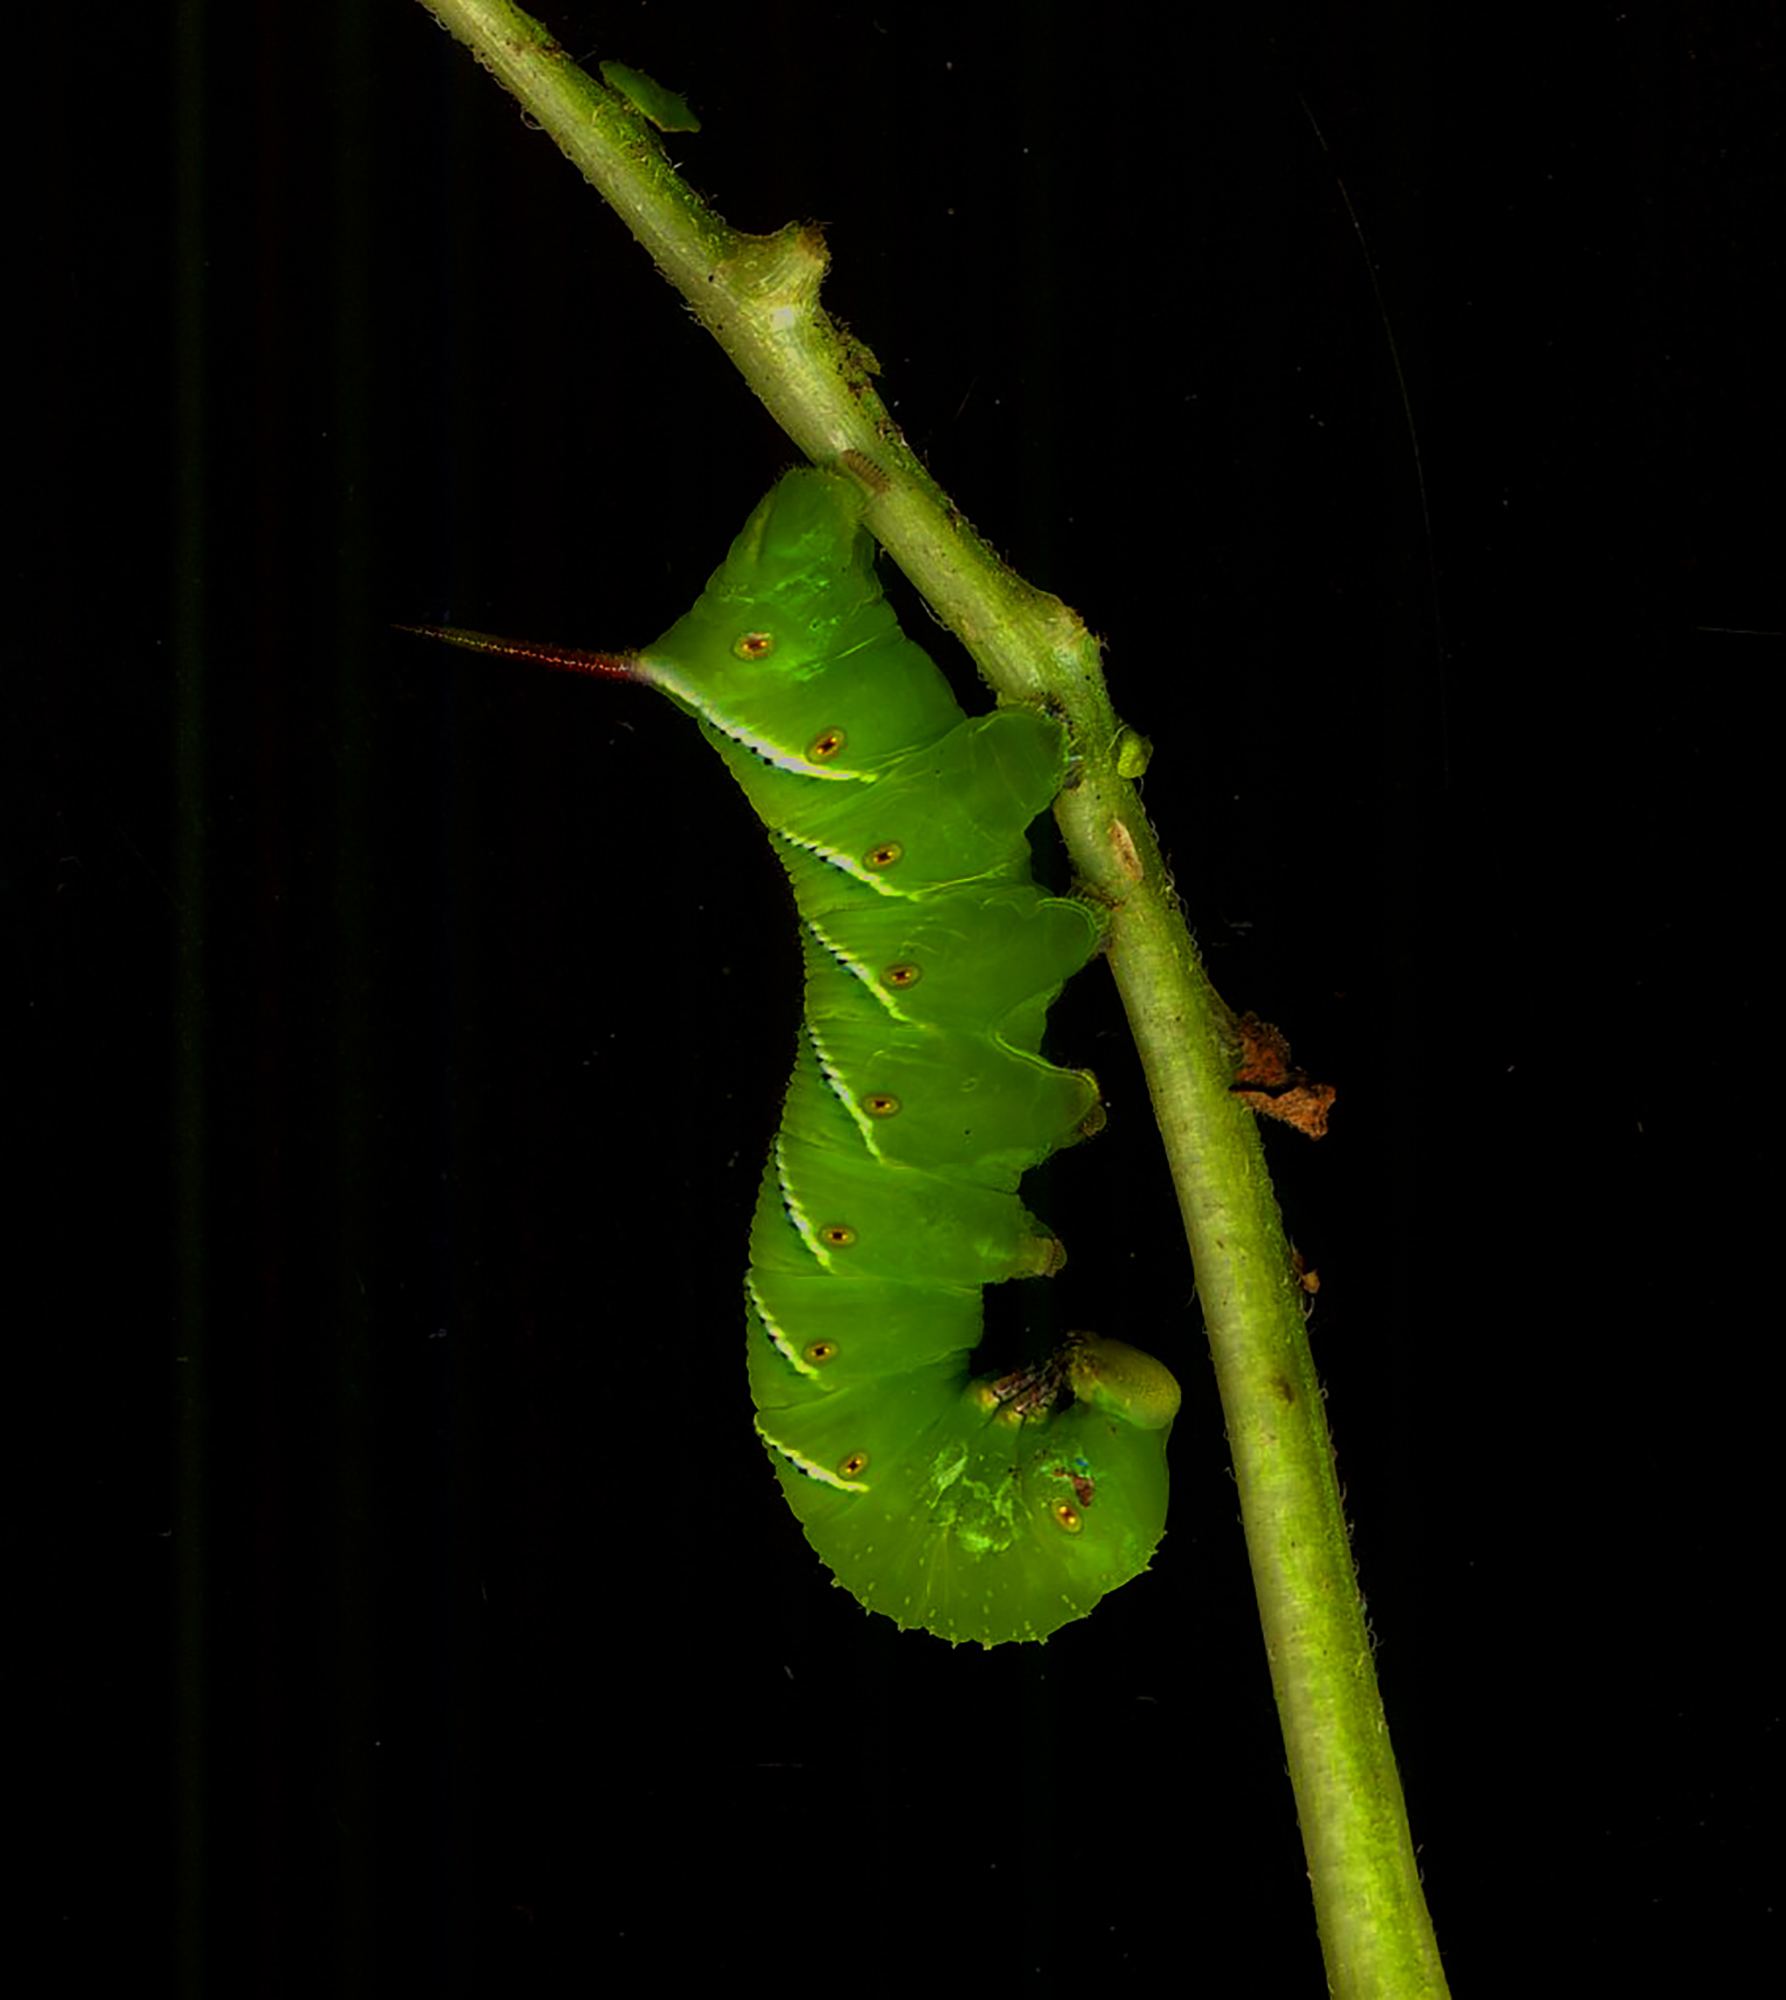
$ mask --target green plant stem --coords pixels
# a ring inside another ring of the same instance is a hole
[[[1069,607],[1015,578],[974,534],[910,452],[872,385],[873,359],[818,304],[827,255],[818,230],[793,224],[765,238],[740,235],[704,206],[669,164],[656,135],[626,100],[580,71],[539,24],[503,0],[421,0],[520,101],[634,232],[796,444],[821,466],[849,459],[872,492],[867,522],[1007,701],[1046,700],[1067,714],[1080,760],[1080,782],[1057,803],[1057,817],[1080,878],[1112,908],[1109,958],[1143,1061],[1182,1212],[1227,1421],[1255,1584],[1332,1992],[1360,1996],[1440,1996],[1446,1989],[1413,1855],[1353,1567],[1321,1396],[1305,1334],[1304,1302],[1251,1113],[1232,1090],[1238,1052],[1232,1019],[1203,972],[1133,784],[1117,770],[1118,725],[1107,698],[1096,642]]]

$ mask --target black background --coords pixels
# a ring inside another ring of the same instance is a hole
[[[1059,1311],[1164,1353],[1184,1379],[1170,1533],[1153,1572],[1045,1647],[956,1652],[864,1617],[808,1556],[748,1428],[738,1288],[748,1216],[799,1009],[786,891],[748,813],[685,721],[652,697],[440,654],[390,627],[433,618],[598,646],[646,643],[685,608],[791,450],[601,203],[419,8],[391,3],[140,12],[21,109],[9,618],[4,869],[15,1161],[10,1650],[34,1691],[14,1712],[55,1781],[28,1794],[29,1908],[71,1975],[120,1947],[196,1996],[637,1990],[725,1974],[810,1988],[1077,1991],[1175,1977],[1274,1995],[1323,1991],[1299,1844],[1189,1268],[1118,1007],[1095,967],[1055,1013],[1059,1052],[1100,1072],[1111,1129],[1040,1176],[1033,1198],[1071,1246]],[[1782,27],[1778,7],[1312,11],[966,6],[664,5],[548,9],[573,55],[625,58],[689,92],[707,128],[669,149],[737,226],[823,221],[836,259],[826,301],[874,350],[907,435],[986,534],[1103,633],[1117,706],[1159,746],[1145,795],[1217,982],[1341,1093],[1328,1140],[1267,1135],[1290,1230],[1323,1282],[1312,1325],[1416,1839],[1456,1991],[1715,1990],[1780,1947],[1775,1112],[1761,991],[1778,924]]]

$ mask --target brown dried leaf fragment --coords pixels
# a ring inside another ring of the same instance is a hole
[[[1255,1113],[1282,1121],[1316,1139],[1325,1134],[1329,1110],[1337,1095],[1333,1086],[1316,1083],[1292,1063],[1289,1043],[1280,1029],[1250,1013],[1236,1023],[1241,1042],[1241,1059],[1231,1088]]]

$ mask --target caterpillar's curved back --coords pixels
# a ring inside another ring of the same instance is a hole
[[[1053,1066],[1038,1054],[1046,1010],[1065,979],[1097,951],[1102,927],[1088,904],[1045,896],[1032,880],[1026,828],[1060,788],[1067,757],[1062,725],[1030,708],[966,718],[929,656],[903,635],[879,588],[857,488],[840,474],[789,472],[759,506],[693,609],[629,667],[693,714],[758,811],[790,876],[801,919],[808,994],[799,1054],[754,1214],[746,1288],[750,1380],[759,1431],[812,1545],[864,1605],[956,1641],[1041,1638],[1144,1569],[1163,1531],[1167,1489],[1165,1446],[1179,1391],[1165,1367],[1131,1347],[1082,1334],[1037,1365],[994,1381],[971,1377],[985,1283],[1057,1270],[1064,1253],[1016,1198],[1021,1173],[1085,1129],[1099,1106],[1092,1077]]]

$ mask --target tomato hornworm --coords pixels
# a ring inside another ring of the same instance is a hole
[[[1096,1081],[1039,1055],[1047,1010],[1066,979],[1099,950],[1104,925],[1090,903],[1046,895],[1033,879],[1026,828],[1062,787],[1069,759],[1064,725],[1035,707],[967,717],[929,656],[903,634],[878,582],[859,489],[841,473],[790,471],[758,507],[695,606],[654,645],[631,657],[582,654],[427,628],[459,643],[649,683],[694,716],[762,819],[792,884],[802,928],[807,998],[798,1056],[753,1219],[745,1298],[756,1425],[809,1542],[866,1607],[959,1643],[1042,1638],[1145,1569],[1165,1527],[1167,1439],[1180,1391],[1164,1365],[1124,1343],[1076,1333],[1044,1360],[994,1379],[970,1375],[986,1283],[1057,1271],[1065,1253],[1016,1197],[1022,1172],[1102,1121]]]

